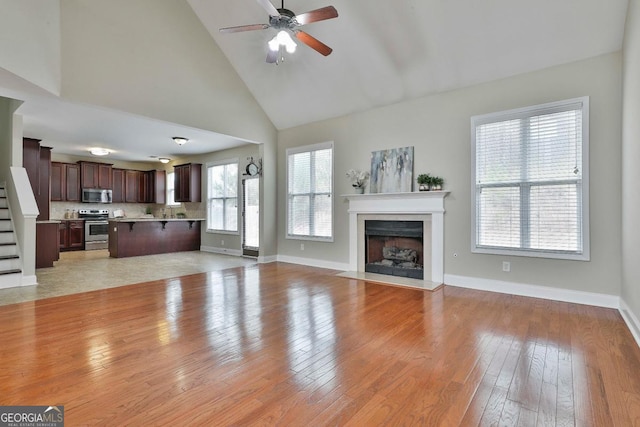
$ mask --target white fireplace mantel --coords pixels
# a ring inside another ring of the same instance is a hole
[[[360,237],[358,222],[358,216],[377,215],[429,215],[431,219],[431,277],[425,277],[417,287],[425,289],[434,289],[443,283],[444,271],[444,198],[450,193],[447,191],[424,191],[426,192],[393,193],[346,194],[341,196],[349,200],[349,269],[354,273],[354,277],[366,277],[367,273],[361,272],[363,254],[358,250]]]

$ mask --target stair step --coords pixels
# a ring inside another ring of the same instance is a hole
[[[22,268],[22,261],[18,255],[6,255],[4,256],[0,256],[0,270],[10,270]]]
[[[13,230],[12,229],[12,224],[10,219],[6,218],[0,218],[0,230],[9,231]]]
[[[11,231],[0,231],[0,243],[15,243],[15,237],[13,232]]]
[[[11,243],[11,242],[7,243],[0,243],[0,256],[15,255],[19,254],[18,253],[17,246],[15,242]]]
[[[22,270],[17,268],[12,269],[0,270],[0,289],[6,289],[11,288],[18,287],[23,285],[23,281]]]

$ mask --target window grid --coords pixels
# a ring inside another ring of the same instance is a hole
[[[480,116],[472,117],[473,175],[472,207],[474,206],[472,245],[473,252],[585,260],[589,260],[588,216],[588,97],[568,101]]]
[[[333,143],[326,143],[313,146],[301,147],[294,150],[287,150],[287,238],[332,241],[333,237],[333,223],[332,219],[333,203],[332,184],[333,166]]]
[[[207,215],[207,231],[238,232],[238,163],[220,164],[207,166],[208,186]]]

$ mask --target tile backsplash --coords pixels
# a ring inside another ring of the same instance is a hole
[[[117,209],[123,210],[126,217],[133,218],[139,218],[146,214],[147,208],[150,207],[154,216],[159,218],[162,217],[164,208],[168,218],[173,210],[174,217],[177,212],[184,212],[188,218],[205,218],[206,212],[204,203],[183,203],[179,206],[174,206],[170,209],[166,205],[127,203],[97,204],[90,203],[68,202],[51,202],[50,209],[50,219],[64,219],[67,210],[71,213],[80,209],[108,209],[110,213],[110,217],[113,217],[113,211]]]

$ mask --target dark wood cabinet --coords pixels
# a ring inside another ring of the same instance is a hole
[[[62,220],[59,226],[59,250],[63,251],[76,250],[80,250],[84,249],[84,221],[80,220]]]
[[[113,187],[112,198],[113,203],[155,203],[164,204],[166,199],[166,172],[162,170],[143,171],[113,168],[112,171],[112,183]]]
[[[139,203],[140,194],[140,176],[141,172],[136,170],[125,170],[125,202],[130,203]]]
[[[112,189],[112,165],[110,164],[80,161],[81,183],[82,188]]]
[[[176,165],[174,168],[175,173],[174,190],[174,200],[177,202],[201,202],[201,164],[189,163],[190,164]]]
[[[36,268],[42,268],[53,267],[53,262],[59,260],[59,248],[56,244],[56,238],[59,226],[56,222],[45,222],[43,223],[36,223],[36,260],[35,264]]]
[[[140,177],[140,197],[139,201],[142,203],[149,203],[164,204],[166,199],[166,172],[162,170],[152,170],[150,171],[141,172]]]
[[[79,165],[75,164],[65,164],[66,182],[66,201],[81,201],[80,173],[80,169]]]
[[[65,187],[66,189],[66,176],[65,172],[64,163],[56,162],[52,162],[51,165],[51,201],[66,201]]]
[[[139,195],[138,201],[141,203],[150,203],[150,186],[149,177],[148,173],[140,171],[139,176]]]
[[[40,145],[40,140],[29,138],[23,138],[23,166],[26,170],[39,211],[37,219],[41,221],[49,219],[50,201],[50,186],[51,160],[51,147],[44,147]]]
[[[184,220],[130,221],[123,220],[115,221],[109,221],[109,253],[111,258],[117,258],[176,252],[199,250],[201,245],[201,221],[191,220]]]
[[[122,203],[126,201],[125,198],[126,189],[125,184],[125,169],[113,168],[112,171],[112,203]]]
[[[57,162],[51,162],[51,180],[50,184],[51,190],[51,201],[80,201],[80,167],[76,164]]]

